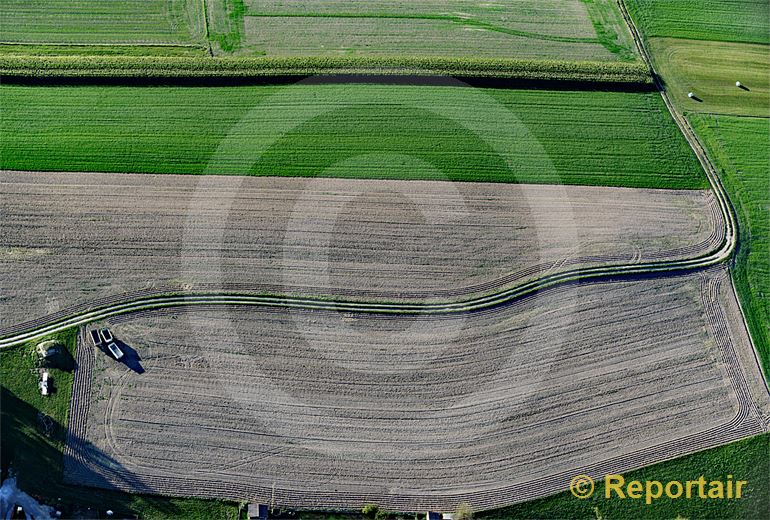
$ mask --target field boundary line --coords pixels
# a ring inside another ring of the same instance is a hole
[[[700,114],[710,116],[730,117],[748,119],[770,119],[770,116],[759,115],[741,114],[734,114],[722,112],[706,112],[695,111],[691,112],[688,112],[688,114]]]
[[[201,4],[202,8],[204,25],[204,30],[206,39],[208,40],[210,35],[209,28],[208,16],[207,1],[205,0],[201,0]]]

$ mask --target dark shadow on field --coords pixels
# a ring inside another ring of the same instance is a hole
[[[739,88],[745,91],[750,92],[751,90],[746,86],[742,84],[737,88]]]
[[[146,494],[158,493],[156,489],[144,482],[115,459],[88,441],[68,432],[67,444],[70,450],[63,455],[64,481],[68,483],[108,489],[119,489],[128,490],[133,493]]]
[[[113,362],[117,363],[121,363],[125,365],[130,369],[138,374],[144,373],[145,371],[140,362],[141,358],[138,352],[132,347],[122,341],[115,338],[113,342],[120,348],[124,355],[120,360],[116,360],[112,354],[103,343],[97,348]]]
[[[685,269],[681,269],[659,272],[635,273],[611,275],[604,275],[595,279],[586,279],[570,281],[563,281],[553,286],[540,289],[526,296],[516,298],[512,301],[501,302],[479,310],[467,311],[467,314],[471,315],[477,313],[495,312],[511,304],[539,296],[554,291],[561,291],[566,287],[586,285],[592,285],[598,283],[630,282],[666,278],[675,278],[692,275],[693,273],[704,271],[712,266],[704,266],[695,268]]]
[[[115,342],[118,347],[124,352],[124,357],[119,361],[138,374],[143,374],[145,371],[140,362],[141,358],[135,349],[122,341],[116,339]]]
[[[43,361],[42,366],[44,368],[51,368],[60,370],[66,372],[72,372],[76,366],[75,360],[67,348],[60,346],[57,351],[56,354],[49,359]]]
[[[599,282],[626,282],[641,281],[665,278],[677,278],[692,275],[693,273],[705,271],[713,266],[705,266],[686,269],[677,269],[669,271],[657,272],[634,273],[617,275],[605,276],[595,282],[591,279],[583,280],[580,283],[584,285],[588,285]]]
[[[657,90],[654,85],[634,82],[568,81],[496,78],[464,77],[417,75],[398,76],[390,75],[331,74],[327,75],[283,75],[260,77],[203,77],[199,78],[155,77],[143,78],[95,77],[91,78],[6,76],[0,76],[0,83],[39,86],[167,86],[190,87],[265,86],[291,85],[297,83],[313,85],[336,84],[364,84],[418,86],[445,86],[499,89],[522,89],[572,91],[648,92]]]
[[[7,477],[11,468],[16,476],[18,487],[40,502],[60,510],[63,518],[105,518],[106,509],[114,510],[113,518],[137,518],[131,507],[133,496],[115,490],[120,487],[134,489],[136,493],[155,494],[156,490],[140,480],[117,461],[90,443],[67,431],[60,423],[53,421],[48,435],[43,431],[38,420],[38,410],[4,387],[0,387],[0,460],[3,480]],[[182,513],[172,501],[160,498],[153,501],[153,506],[166,517],[173,517]],[[60,448],[66,438],[73,448],[73,453],[79,460],[63,454]]]

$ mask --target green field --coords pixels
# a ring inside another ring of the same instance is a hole
[[[646,35],[656,68],[678,109],[685,113],[714,161],[738,214],[740,227],[740,244],[731,272],[757,349],[769,378],[770,362],[770,244],[770,153],[770,65],[770,2],[749,0],[670,2],[625,0],[640,28]],[[693,91],[700,100],[687,99],[687,91]],[[747,89],[736,88],[735,81],[741,81]],[[765,43],[727,43],[719,40]],[[733,114],[759,117],[729,117]],[[701,38],[693,41],[679,38]]]
[[[0,351],[0,412],[2,416],[0,423],[0,452],[2,460],[2,479],[7,476],[9,468],[15,472],[19,487],[44,503],[62,509],[65,518],[73,518],[82,513],[84,518],[103,518],[105,509],[113,509],[118,517],[131,517],[138,514],[142,519],[181,518],[202,520],[212,518],[236,520],[239,506],[229,502],[133,495],[64,484],[62,480],[64,442],[73,379],[72,371],[50,369],[55,391],[48,397],[41,396],[37,387],[38,377],[35,367],[37,341],[27,344]],[[75,330],[51,336],[63,344],[74,359],[76,344]],[[52,418],[53,427],[49,435],[45,434],[38,418],[39,411]]]
[[[205,38],[205,31],[201,0],[79,0],[75,2],[67,0],[4,0],[0,4],[0,39],[5,42],[56,44],[183,44],[202,43]]]
[[[20,170],[55,170],[163,173],[354,177],[359,178],[441,179],[467,181],[554,183],[671,188],[705,188],[708,184],[686,142],[675,127],[657,93],[570,91],[485,90],[459,87],[363,85],[298,85],[283,87],[197,88],[173,87],[0,87],[3,113],[2,130],[4,137],[0,168]],[[368,168],[354,167],[346,160],[365,155],[372,157]],[[405,168],[397,156],[416,158],[424,165],[418,169]]]
[[[760,118],[744,118],[691,114],[689,119],[719,167],[724,184],[737,211],[740,223],[740,243],[733,271],[734,279],[752,335],[755,346],[762,360],[766,376],[770,376],[770,330],[768,326],[770,319],[770,153],[770,119]]]
[[[648,44],[654,57],[655,67],[666,83],[666,90],[681,109],[687,112],[694,111],[746,115],[770,116],[770,46],[764,45],[688,40],[669,38],[651,38]],[[688,99],[687,95],[691,90],[699,99]],[[740,81],[745,89],[735,86],[736,81]]]
[[[632,17],[641,28],[646,37],[666,37],[766,44],[770,44],[770,3],[766,0],[624,0]]]
[[[653,465],[624,475],[626,480],[656,480],[666,482],[672,480],[694,480],[703,474],[707,480],[726,479],[727,475],[733,475],[735,480],[748,480],[748,493],[740,500],[693,500],[664,498],[647,505],[641,500],[605,499],[603,482],[597,483],[594,495],[587,500],[579,500],[568,492],[502,509],[476,514],[478,520],[548,519],[559,520],[611,520],[710,519],[758,520],[766,517],[770,506],[770,433],[731,444]]]

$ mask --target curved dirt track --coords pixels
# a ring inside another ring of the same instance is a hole
[[[740,319],[724,269],[715,268],[698,274],[658,279],[562,286],[493,310],[443,317],[398,317],[227,307],[147,311],[111,319],[117,337],[138,351],[144,373],[139,375],[85,345],[80,345],[65,468],[70,481],[143,492],[206,496],[267,501],[275,488],[276,504],[309,507],[359,507],[366,501],[397,510],[451,509],[465,499],[477,509],[496,507],[559,491],[577,473],[619,472],[764,431],[770,405]]]
[[[724,226],[717,202],[709,192],[587,187],[405,181],[225,177],[201,178],[194,176],[0,172],[0,208],[4,216],[0,263],[0,336],[37,328],[67,316],[116,303],[163,294],[207,293],[334,295],[362,301],[443,302],[500,291],[554,273],[595,266],[687,259],[713,251],[724,241]]]

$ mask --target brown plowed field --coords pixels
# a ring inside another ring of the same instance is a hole
[[[562,286],[493,310],[449,317],[378,317],[319,312],[226,307],[150,311],[111,319],[115,336],[130,346],[128,365],[145,370],[140,374],[80,342],[65,473],[72,482],[144,492],[236,498],[307,507],[360,507],[365,501],[400,510],[450,509],[467,500],[477,509],[500,506],[562,490],[574,474],[619,472],[760,432],[769,402],[724,269],[677,277]]]
[[[336,295],[373,300],[451,300],[494,291],[523,282],[545,272],[592,265],[690,257],[711,250],[722,241],[723,223],[711,192],[654,190],[596,187],[402,181],[64,173],[0,172],[0,212],[3,224],[0,239],[0,336],[79,311],[143,295],[188,291]]]

